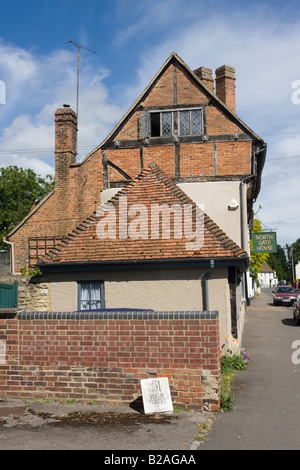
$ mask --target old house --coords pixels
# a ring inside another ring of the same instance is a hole
[[[263,261],[261,267],[260,271],[257,276],[261,287],[276,287],[278,284],[278,280],[277,276],[276,271],[272,269],[266,261]]]
[[[11,246],[11,270],[16,274],[25,266],[39,265],[49,282],[49,304],[52,311],[75,311],[108,308],[134,308],[152,310],[211,310],[219,312],[221,339],[228,335],[241,339],[248,296],[249,227],[252,220],[252,206],[259,193],[267,145],[236,114],[235,91],[235,69],[226,65],[217,68],[214,80],[211,69],[202,67],[192,71],[177,54],[172,53],[140,96],[104,141],[80,162],[76,162],[77,148],[77,116],[67,104],[55,113],[55,189],[38,203],[18,226],[13,229],[7,238]],[[108,203],[118,215],[123,194],[129,197],[127,203],[145,208],[149,217],[150,204],[190,204],[193,211],[192,223],[195,228],[197,207],[201,206],[203,218],[203,243],[194,250],[182,248],[189,242],[171,233],[169,239],[163,239],[160,231],[156,240],[143,230],[141,216],[139,212],[140,236],[135,226],[135,237],[120,237],[120,226],[116,225],[113,239],[100,239],[97,233],[100,219],[96,209]]]

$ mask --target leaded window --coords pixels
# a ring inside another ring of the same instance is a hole
[[[164,112],[162,113],[161,114],[161,135],[165,136],[167,135],[171,135],[172,133],[172,113],[170,112]]]
[[[175,135],[181,136],[200,135],[203,133],[202,117],[202,109],[179,109],[181,110],[153,111],[149,112],[150,118],[150,137],[163,137]]]

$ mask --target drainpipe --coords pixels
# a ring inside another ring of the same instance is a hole
[[[245,231],[245,226],[247,226],[246,216],[247,212],[247,210],[245,210],[245,206],[246,200],[244,188],[246,181],[251,179],[256,176],[255,175],[255,156],[259,154],[260,152],[265,151],[266,147],[264,146],[261,148],[253,153],[252,168],[252,174],[247,176],[243,178],[242,177],[240,189],[241,193],[240,195],[241,199],[241,248],[247,251],[248,251],[247,240],[246,234]]]
[[[246,235],[247,228],[244,228],[248,226],[246,218],[247,214],[247,208],[245,211],[246,201],[245,190],[244,188],[246,181],[251,179],[255,177],[255,156],[261,152],[267,150],[265,145],[255,152],[253,154],[252,159],[253,157],[252,164],[252,174],[247,176],[243,178],[242,177],[240,189],[241,205],[241,248],[248,252],[248,238]],[[248,284],[246,279],[245,287],[246,289],[246,297],[247,305],[250,305],[250,300],[248,294]]]
[[[204,283],[205,299],[205,306],[204,310],[207,311],[209,311],[209,304],[208,285],[208,281],[210,277],[209,275],[210,273],[214,268],[214,260],[210,260],[209,266],[210,264],[210,269],[203,274]]]
[[[247,226],[246,216],[247,210],[245,210],[246,199],[245,194],[245,188],[244,190],[246,179],[251,179],[253,175],[247,177],[242,179],[240,188],[241,194],[241,244],[241,248],[244,250],[248,251],[248,249],[246,241],[247,240],[245,227]]]
[[[11,267],[12,275],[15,275],[15,251],[14,242],[10,242],[4,238],[3,237],[3,242],[11,246]]]

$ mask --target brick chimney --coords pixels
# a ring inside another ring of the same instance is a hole
[[[194,72],[197,76],[204,84],[207,88],[209,88],[214,94],[214,81],[212,75],[212,70],[208,68],[204,67],[199,67],[198,69],[194,70]]]
[[[77,114],[67,105],[63,105],[63,108],[59,108],[55,113],[55,185],[56,189],[61,188],[63,189],[66,184],[69,172],[69,168],[71,164],[76,162],[77,148]]]
[[[235,90],[235,68],[225,65],[224,65],[216,69],[216,94],[219,99],[232,111],[236,114]]]

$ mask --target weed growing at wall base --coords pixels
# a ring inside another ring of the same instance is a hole
[[[239,354],[226,354],[222,355],[221,360],[221,390],[220,411],[229,411],[233,410],[234,406],[234,398],[232,394],[231,385],[231,381],[239,369],[240,370],[245,370],[251,360],[248,352],[244,351],[243,353]]]

